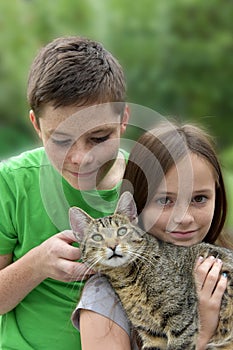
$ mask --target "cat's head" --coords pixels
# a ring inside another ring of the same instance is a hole
[[[70,224],[77,241],[80,243],[80,247],[82,251],[82,258],[91,268],[102,271],[106,268],[111,267],[119,267],[134,261],[140,255],[140,251],[143,249],[144,233],[137,225],[137,209],[132,194],[129,192],[124,192],[121,196],[119,200],[114,214],[98,219],[94,219],[81,209],[76,207],[72,207],[69,212],[70,220]]]

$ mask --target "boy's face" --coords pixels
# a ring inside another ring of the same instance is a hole
[[[87,190],[95,188],[101,188],[101,183],[108,184],[108,181],[103,181],[105,178],[114,176],[117,161],[115,161],[117,157],[121,135],[125,131],[128,120],[128,112],[126,108],[123,118],[114,111],[110,104],[103,104],[84,108],[71,106],[55,108],[49,105],[44,108],[43,113],[40,119],[40,126],[36,121],[34,113],[30,111],[30,118],[34,127],[42,141],[49,159],[53,165],[69,183],[73,187],[77,189]]]

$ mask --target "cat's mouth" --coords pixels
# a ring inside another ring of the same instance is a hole
[[[122,255],[115,253],[110,257],[107,259],[110,260],[114,258],[123,258],[123,255]]]

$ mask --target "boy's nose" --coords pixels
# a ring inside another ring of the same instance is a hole
[[[75,143],[72,147],[69,153],[70,158],[72,163],[77,164],[80,166],[83,165],[91,163],[93,161],[93,157],[92,152],[83,145],[79,144],[80,143]]]

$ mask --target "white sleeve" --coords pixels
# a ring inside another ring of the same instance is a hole
[[[84,309],[96,312],[110,319],[124,329],[130,337],[131,329],[130,324],[128,320],[125,312],[118,297],[115,293],[113,289],[107,279],[103,276],[96,274],[89,279],[86,283],[83,290],[81,298],[77,306],[72,315],[72,321],[74,326],[79,330],[80,313],[80,309]]]

